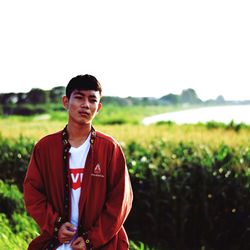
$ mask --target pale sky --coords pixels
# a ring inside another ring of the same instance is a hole
[[[82,1],[45,0],[41,1],[29,0],[0,1],[0,28],[1,32],[0,47],[0,92],[27,92],[32,88],[50,89],[57,86],[66,85],[71,78],[79,74],[94,74],[104,87],[104,95],[127,96],[151,96],[160,97],[169,93],[180,94],[183,89],[193,88],[201,99],[215,98],[221,94],[228,100],[237,100],[250,99],[250,33],[250,1],[195,0],[150,0],[116,0]]]

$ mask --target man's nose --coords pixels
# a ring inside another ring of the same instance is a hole
[[[81,107],[84,108],[89,108],[89,104],[88,100],[83,100],[81,104]]]

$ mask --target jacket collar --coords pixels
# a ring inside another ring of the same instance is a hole
[[[68,153],[68,149],[69,150],[71,146],[68,139],[69,138],[67,130],[67,125],[66,125],[63,130],[62,133],[62,140],[64,148],[64,149],[65,154],[67,150]],[[90,130],[91,135],[90,140],[91,145],[93,145],[94,141],[96,137],[96,132],[93,126],[91,126],[91,132]]]

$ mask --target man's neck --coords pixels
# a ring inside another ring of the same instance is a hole
[[[69,123],[67,127],[68,137],[69,137],[68,139],[72,147],[78,147],[84,143],[88,136],[90,131],[91,131],[91,124],[87,124],[82,126],[74,125],[76,124]]]

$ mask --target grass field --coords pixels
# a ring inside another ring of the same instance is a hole
[[[217,145],[224,143],[230,146],[248,145],[249,141],[250,135],[250,128],[240,129],[238,132],[233,129],[226,129],[221,127],[217,128],[209,129],[204,125],[177,125],[173,124],[151,125],[148,126],[137,124],[106,125],[96,124],[95,128],[114,137],[120,142],[126,143],[133,140],[143,144],[152,142],[151,141],[160,139],[173,142],[192,141],[202,144]],[[47,134],[55,132],[62,129],[67,124],[66,120],[48,120],[43,116],[41,117],[36,117],[27,119],[20,117],[9,117],[0,119],[0,133],[2,137],[11,138],[17,138],[21,136],[28,137],[37,140]]]

